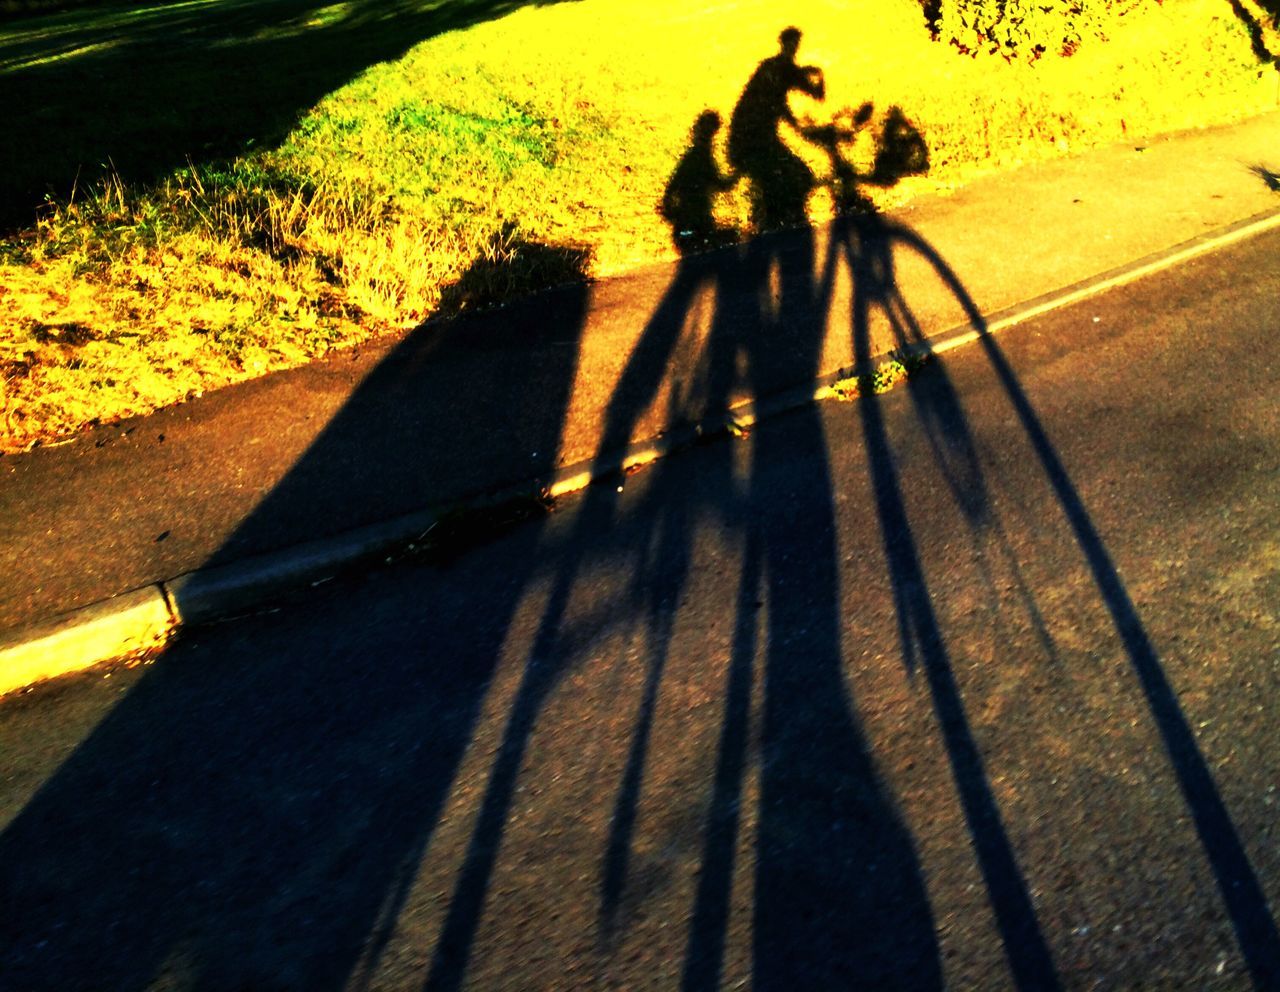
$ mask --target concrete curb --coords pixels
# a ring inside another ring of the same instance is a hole
[[[160,586],[153,585],[77,610],[23,631],[0,643],[0,695],[48,679],[84,669],[102,661],[123,657],[158,647],[166,640],[174,627],[174,621]]]
[[[176,625],[195,625],[243,613],[290,592],[332,577],[339,571],[367,562],[418,539],[431,529],[439,517],[438,513],[428,510],[345,532],[334,537],[295,546],[280,552],[248,558],[217,567],[199,569],[161,583],[165,598]]]
[[[51,678],[159,647],[181,626],[201,624],[241,614],[356,566],[370,563],[425,537],[447,511],[480,508],[541,494],[556,498],[581,490],[600,478],[639,468],[701,440],[831,396],[831,385],[854,371],[842,368],[803,386],[737,405],[725,413],[632,444],[621,451],[561,468],[550,478],[533,478],[453,507],[428,509],[274,553],[212,568],[200,569],[99,602],[16,632],[0,642],[0,696]],[[918,354],[940,354],[1153,274],[1269,230],[1280,229],[1280,210],[1258,214],[1053,292],[983,316],[983,328],[964,325],[934,333],[914,351]]]

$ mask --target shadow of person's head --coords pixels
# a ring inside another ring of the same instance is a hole
[[[801,30],[793,26],[789,26],[782,31],[779,36],[780,52],[793,62],[798,51],[802,35]]]
[[[660,212],[670,226],[674,243],[682,254],[726,244],[736,240],[736,233],[718,222],[715,216],[715,202],[717,195],[730,189],[736,184],[736,178],[722,172],[715,156],[715,139],[722,126],[721,116],[713,110],[704,110],[696,119],[691,129],[689,144],[672,173],[660,202]]]
[[[722,125],[720,114],[711,110],[704,110],[696,119],[691,131],[691,145],[700,148],[705,147],[709,148]]]

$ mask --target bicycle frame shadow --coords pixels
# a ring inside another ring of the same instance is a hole
[[[1260,883],[1141,618],[1084,503],[1014,371],[958,276],[930,244],[906,225],[861,212],[843,220],[836,242],[854,272],[855,298],[852,326],[855,354],[863,366],[871,361],[868,315],[872,308],[881,307],[888,315],[900,347],[928,347],[894,278],[893,249],[902,248],[923,258],[962,306],[969,324],[1038,461],[1122,643],[1170,762],[1254,984],[1267,989],[1280,980],[1280,937]],[[898,601],[904,661],[920,660],[948,746],[954,776],[1017,983],[1026,989],[1055,986],[1048,948],[1033,927],[1034,914],[982,771],[980,755],[971,738],[912,536],[892,449],[876,397],[867,390],[858,402],[887,559]],[[984,511],[987,501],[962,408],[940,359],[908,387],[912,403],[961,514],[975,532],[992,525]],[[1020,590],[1046,646],[1052,647],[1038,610],[1024,585]]]

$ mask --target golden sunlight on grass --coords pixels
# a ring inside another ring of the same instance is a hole
[[[0,450],[12,451],[74,431],[88,423],[148,411],[209,388],[307,361],[332,349],[402,328],[471,298],[445,291],[476,258],[498,254],[519,266],[524,245],[581,246],[592,258],[589,274],[597,277],[673,256],[671,233],[656,207],[698,115],[709,108],[726,120],[757,63],[777,51],[778,6],[754,0],[696,8],[670,0],[637,5],[608,0],[583,2],[527,8],[430,37],[392,60],[372,64],[311,106],[297,107],[285,139],[247,145],[238,156],[193,159],[199,148],[179,148],[187,163],[143,183],[109,173],[56,195],[31,225],[0,241]],[[929,142],[930,172],[874,193],[882,206],[957,186],[980,173],[1110,142],[1247,116],[1274,104],[1274,79],[1261,75],[1244,30],[1218,0],[1174,0],[1129,12],[1069,57],[1046,56],[1033,64],[967,57],[929,39],[917,0],[801,0],[784,16],[805,31],[799,60],[825,70],[826,101],[792,100],[794,113],[819,123],[872,100],[879,115],[900,106]],[[210,55],[259,60],[332,32],[396,30],[396,18],[434,16],[435,7],[403,1],[392,18],[374,19],[359,2],[310,7],[295,0],[282,18],[244,33],[208,29]],[[84,48],[125,43],[128,28],[117,7],[100,12],[0,28],[0,81],[50,61],[73,66]],[[715,207],[723,225],[746,234],[750,210],[739,185]],[[178,8],[187,38],[201,38],[199,18],[233,0],[212,0]],[[808,206],[815,222],[831,214],[831,198],[819,191]],[[796,149],[820,176],[830,169],[812,147]],[[148,24],[177,14],[143,8],[134,13]],[[527,290],[539,276],[480,296]],[[174,112],[157,96],[156,117]]]

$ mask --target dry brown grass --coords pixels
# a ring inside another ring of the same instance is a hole
[[[0,245],[0,449],[10,451],[66,435],[89,423],[152,410],[203,390],[304,362],[340,347],[413,325],[442,307],[466,305],[469,297],[445,291],[477,257],[518,251],[523,243],[588,247],[595,277],[672,256],[670,233],[655,207],[697,115],[710,107],[726,119],[754,66],[776,49],[777,7],[757,0],[699,9],[668,0],[637,6],[610,0],[585,0],[576,4],[533,8],[424,42],[396,61],[377,64],[315,105],[281,145],[224,162],[189,166],[154,184],[133,187],[114,175],[48,207],[39,225]],[[1218,0],[1175,0],[1147,6],[1115,22],[1107,40],[1084,45],[1073,55],[1026,62],[966,58],[928,39],[916,0],[804,0],[786,15],[805,30],[802,60],[825,68],[826,103],[795,101],[796,112],[818,120],[867,101],[904,108],[930,144],[931,171],[879,194],[882,206],[954,188],[985,172],[1124,139],[1241,118],[1275,104],[1275,74],[1260,72],[1245,29]],[[748,204],[738,189],[716,207],[722,223],[747,232]],[[819,192],[809,204],[813,220],[829,216],[832,204]],[[827,167],[811,148],[796,148],[820,172]],[[528,289],[534,279],[489,295]]]

